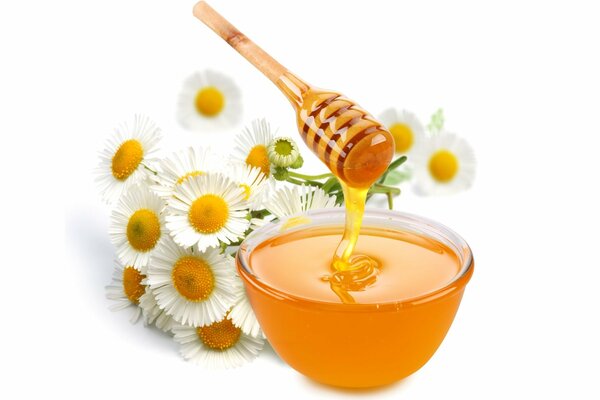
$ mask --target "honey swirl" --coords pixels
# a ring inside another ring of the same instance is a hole
[[[363,291],[374,284],[380,271],[380,265],[377,261],[370,257],[365,255],[352,255],[348,261],[348,269],[340,271],[336,271],[329,275],[326,275],[321,278],[324,281],[329,282],[331,288],[343,303],[350,304],[356,303],[350,292]]]

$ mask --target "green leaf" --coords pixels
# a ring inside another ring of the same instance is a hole
[[[388,170],[393,170],[397,168],[408,160],[406,156],[401,156],[395,160],[388,166]]]
[[[438,133],[443,130],[445,120],[444,117],[443,110],[444,109],[440,108],[431,116],[431,118],[430,122],[427,127],[432,134],[434,134]]]
[[[276,167],[273,176],[276,180],[283,181],[287,180],[289,174],[287,169],[283,167]]]
[[[302,167],[304,161],[301,155],[299,154],[297,158],[294,162],[290,167],[290,168],[294,169],[298,169]]]
[[[397,185],[405,181],[409,180],[411,176],[409,172],[408,171],[404,171],[392,170],[387,174],[386,178],[383,183],[383,184],[388,185]]]
[[[339,190],[341,190],[341,187],[337,178],[335,177],[331,177],[323,184],[322,189],[327,193],[333,192]]]
[[[382,176],[379,178],[378,183],[384,183],[387,177],[390,172],[396,169],[405,162],[407,161],[407,157],[405,156],[401,156],[392,162]]]

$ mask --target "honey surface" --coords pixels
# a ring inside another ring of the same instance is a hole
[[[364,290],[349,292],[357,304],[377,304],[389,302],[397,302],[430,293],[445,286],[456,276],[460,268],[460,263],[453,251],[441,243],[409,233],[396,231],[387,231],[364,227],[355,249],[356,253],[368,256],[377,262],[379,266],[377,279]],[[249,264],[255,274],[264,283],[282,292],[310,301],[337,303],[343,302],[322,277],[331,276],[331,250],[338,245],[342,231],[341,228],[317,228],[287,233],[262,243],[252,252]]]

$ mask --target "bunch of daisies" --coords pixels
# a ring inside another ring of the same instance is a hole
[[[233,255],[241,242],[251,231],[271,220],[297,214],[309,209],[339,206],[339,201],[321,188],[303,184],[279,187],[274,176],[275,171],[299,165],[301,158],[293,139],[273,137],[270,125],[264,120],[256,120],[237,137],[235,153],[224,159],[206,149],[189,147],[159,160],[154,156],[161,137],[161,130],[147,117],[136,116],[133,120],[118,127],[102,153],[97,178],[104,200],[112,206],[109,234],[117,255],[112,283],[106,288],[108,298],[113,301],[112,310],[130,309],[132,323],[141,320],[171,334],[181,345],[181,353],[186,359],[209,366],[236,367],[256,357],[263,346],[265,340],[235,268]]]

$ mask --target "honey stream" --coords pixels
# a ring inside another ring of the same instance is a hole
[[[354,254],[354,250],[358,241],[366,202],[366,198],[369,188],[353,188],[344,183],[341,184],[344,192],[346,216],[345,227],[342,238],[336,249],[332,262],[332,275],[322,276],[323,280],[329,282],[331,288],[344,303],[355,303],[354,297],[348,292],[365,290],[376,281],[380,266],[374,259],[365,255]]]

